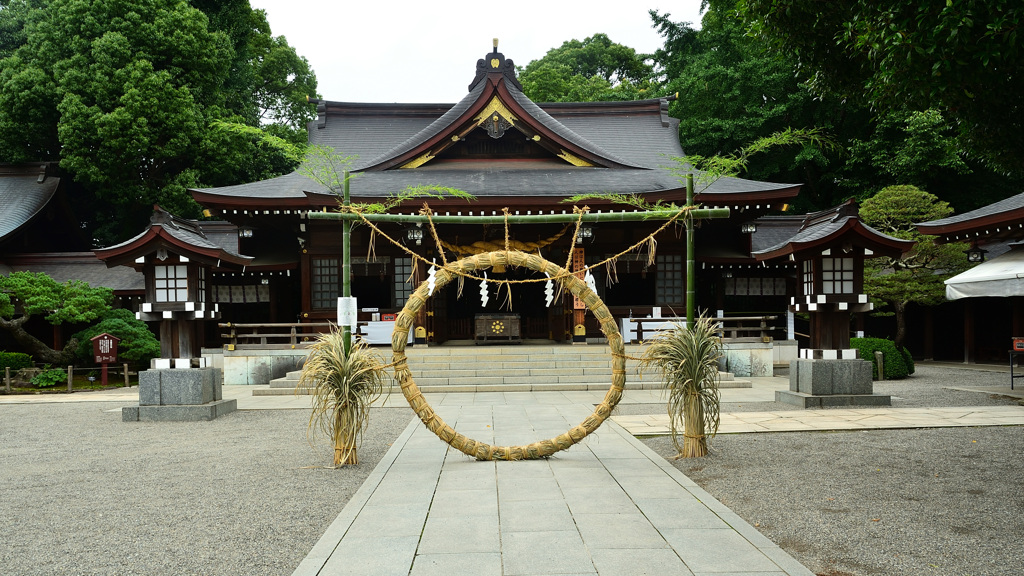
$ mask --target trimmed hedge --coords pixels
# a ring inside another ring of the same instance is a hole
[[[904,347],[901,352],[909,375],[915,374],[915,366],[913,358],[908,349]]]
[[[0,374],[2,374],[5,368],[9,367],[12,372],[25,368],[30,368],[34,366],[30,354],[11,352],[6,352],[0,351]]]
[[[870,362],[872,366],[872,377],[878,380],[878,371],[874,351],[882,351],[885,373],[885,379],[903,379],[913,373],[913,362],[910,358],[908,367],[909,352],[897,350],[895,344],[890,340],[882,338],[851,338],[851,347],[857,349],[859,357]]]

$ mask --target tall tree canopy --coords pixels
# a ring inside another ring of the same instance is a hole
[[[274,151],[261,148],[258,139],[211,128],[217,121],[258,127],[263,122],[273,123],[265,129],[295,141],[298,131],[313,113],[304,96],[315,95],[316,81],[307,64],[281,37],[272,37],[263,11],[253,11],[246,0],[195,3],[209,14],[182,0],[12,0],[0,13],[0,157],[6,161],[59,160],[62,168],[73,175],[79,187],[75,198],[84,209],[81,214],[100,244],[131,236],[144,224],[154,202],[184,216],[199,216],[199,208],[187,192],[187,187],[230,184],[272,176],[291,168],[294,164]]]
[[[654,25],[665,39],[665,47],[654,54],[657,64],[666,74],[666,92],[679,94],[677,100],[670,105],[669,113],[680,120],[680,143],[687,154],[714,155],[740,148],[755,140],[791,128],[818,128],[834,136],[839,132],[860,130],[867,117],[859,110],[844,110],[835,99],[815,100],[795,76],[793,63],[776,55],[767,53],[752,39],[746,36],[744,26],[735,18],[733,2],[713,2],[708,4],[700,30],[695,30],[686,23],[672,22],[670,14],[650,13]],[[836,177],[825,177],[838,163],[839,154],[826,154],[821,148],[809,143],[804,146],[777,149],[752,160],[746,175],[753,179],[804,183],[803,207],[811,208],[832,203]]]
[[[549,50],[544,57],[519,68],[519,78],[525,94],[536,102],[559,102],[644,99],[657,96],[652,90],[656,88],[653,65],[649,61],[649,55],[639,54],[632,48],[612,42],[607,35],[598,33],[582,41],[572,40],[564,42],[560,47]]]
[[[876,109],[920,109],[937,108],[957,121],[967,142],[993,164],[1006,170],[1024,172],[1024,44],[1018,36],[1024,19],[1024,5],[1018,0],[948,0],[944,2],[850,0],[824,3],[812,0],[740,0],[739,7],[754,34],[783,53],[795,55],[817,94],[831,93],[867,102]]]
[[[790,52],[766,49],[765,42],[748,34],[749,26],[737,17],[737,0],[709,0],[699,31],[670,19],[670,15],[651,11],[652,21],[665,39],[664,48],[655,53],[656,64],[666,75],[666,91],[680,96],[670,107],[670,114],[680,119],[680,141],[687,154],[710,155],[729,150],[789,127],[821,129],[839,144],[839,149],[831,153],[812,146],[779,149],[751,161],[749,176],[756,179],[804,184],[801,195],[794,205],[796,212],[825,208],[853,197],[864,199],[888,185],[912,184],[925,188],[963,212],[1016,193],[1021,180],[989,168],[966,153],[954,118],[939,109],[872,109],[855,99],[844,99],[833,93],[815,94],[809,87],[796,56]]]

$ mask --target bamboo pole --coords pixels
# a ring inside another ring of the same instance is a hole
[[[343,220],[342,276],[342,296],[346,298],[351,297],[351,234],[352,220]],[[349,180],[349,173],[346,169],[343,174],[343,205],[347,207],[351,204]],[[344,350],[347,357],[351,349],[352,327],[345,324],[342,328]]]
[[[691,213],[685,217],[684,223],[686,231],[686,320],[688,329],[693,327],[695,309],[695,260],[694,237],[693,214]],[[694,186],[693,175],[691,173],[686,175],[686,196],[687,206],[693,206]]]
[[[678,210],[647,211],[595,213],[589,212],[582,215],[572,213],[560,214],[508,215],[507,223],[516,224],[573,223],[581,219],[583,223],[625,222],[649,220],[665,220],[678,214]],[[309,211],[306,216],[312,220],[328,220],[357,221],[364,217],[371,222],[416,224],[429,222],[426,216],[417,214],[362,214],[331,212],[319,212]],[[451,215],[433,214],[430,219],[436,224],[466,224],[470,225],[491,224],[503,224],[507,221],[504,215],[491,216],[479,215]],[[697,219],[726,218],[730,216],[730,208],[697,208],[691,210],[692,217]]]

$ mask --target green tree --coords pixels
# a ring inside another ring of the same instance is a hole
[[[817,93],[865,101],[878,110],[896,109],[923,110],[936,107],[956,122],[967,142],[993,164],[1006,170],[1024,171],[1024,52],[1018,35],[1024,19],[1024,5],[1015,0],[950,0],[938,2],[856,0],[824,3],[811,0],[741,0],[738,7],[755,35],[783,53],[794,55]]]
[[[995,171],[966,154],[956,122],[940,110],[870,109],[854,99],[842,99],[833,94],[815,95],[808,87],[796,57],[788,52],[767,50],[764,42],[747,34],[748,27],[737,17],[737,0],[709,0],[700,31],[672,21],[669,14],[650,13],[655,26],[664,38],[664,47],[654,53],[657,66],[666,73],[666,91],[678,94],[678,99],[670,104],[669,114],[680,119],[680,142],[688,155],[714,155],[790,127],[813,127],[829,135],[839,146],[833,151],[812,146],[778,149],[751,160],[747,177],[759,180],[803,183],[801,195],[794,203],[795,212],[831,207],[851,197],[864,198],[886,185],[913,184],[928,190],[964,212],[1018,192],[1022,179]]]
[[[48,0],[13,0],[0,14],[0,85],[0,157],[10,161],[57,160],[80,186],[76,199],[85,224],[102,244],[128,237],[144,224],[155,202],[185,217],[199,217],[200,209],[186,190],[191,187],[225,185],[268,177],[291,169],[296,164],[259,145],[259,139],[209,128],[217,120],[257,127],[269,120],[281,136],[298,140],[298,130],[313,114],[304,96],[315,95],[315,80],[304,59],[299,58],[283,39],[271,37],[263,12],[251,10],[246,0],[209,4],[214,20],[182,0]]]
[[[973,172],[963,155],[956,131],[937,109],[922,111],[893,111],[882,114],[873,125],[872,133],[866,138],[849,140],[846,177],[839,185],[855,195],[866,195],[866,191],[881,185],[903,183],[928,189],[943,188],[943,183],[958,175],[965,175]]]
[[[793,127],[816,128],[841,141],[853,135],[861,137],[868,113],[830,98],[816,100],[794,73],[795,64],[783,56],[766,52],[758,43],[745,35],[745,29],[735,15],[735,1],[709,1],[700,30],[693,30],[688,24],[673,22],[668,14],[650,11],[654,26],[665,39],[665,47],[654,54],[657,64],[666,74],[666,92],[679,94],[670,105],[669,114],[680,119],[680,142],[687,154],[709,156],[736,149],[752,141]],[[836,174],[843,164],[841,155],[823,149],[808,142],[806,146],[775,149],[754,159],[748,167],[747,177],[760,180],[805,183],[798,208],[811,209],[835,204]]]
[[[914,248],[900,259],[878,258],[867,260],[865,266],[864,289],[869,296],[892,306],[897,326],[894,342],[899,351],[905,346],[906,334],[905,312],[907,304],[936,305],[945,301],[945,279],[968,269],[964,244],[956,243],[936,245],[932,237],[920,234],[913,224],[951,216],[953,212],[948,203],[914,186],[902,185],[886,187],[862,203],[859,215],[864,223],[891,236],[916,242]]]
[[[62,364],[71,360],[78,344],[73,338],[63,352],[55,350],[25,331],[24,325],[33,317],[41,317],[53,325],[90,322],[108,311],[113,298],[112,290],[105,288],[92,288],[87,283],[75,280],[59,283],[43,273],[23,272],[14,272],[6,276],[0,276],[0,328],[4,329],[38,361],[53,364]]]
[[[545,56],[518,69],[518,75],[525,94],[536,102],[573,102],[619,100],[633,100],[655,97],[656,84],[653,65],[649,61],[650,55],[639,54],[632,48],[612,42],[607,35],[599,33],[582,41],[570,40],[563,43],[560,47],[549,50]]]
[[[150,359],[160,357],[160,344],[144,322],[137,319],[131,311],[123,309],[112,309],[103,314],[100,322],[75,334],[72,339],[78,341],[76,355],[79,361],[86,364],[92,364],[94,359],[91,339],[106,332],[118,338],[118,357],[119,361],[140,365],[148,365]]]

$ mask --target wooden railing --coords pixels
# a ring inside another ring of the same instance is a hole
[[[229,333],[222,333],[220,337],[227,341],[228,350],[251,348],[269,349],[274,348],[293,348],[305,344],[314,339],[318,333],[327,331],[333,324],[328,322],[322,323],[224,323],[218,324],[218,328],[227,329]]]
[[[718,334],[725,339],[750,338],[758,338],[767,343],[771,340],[771,332],[777,329],[769,323],[775,320],[776,316],[769,316],[748,316],[716,317],[710,319],[718,324]],[[652,338],[659,330],[663,330],[666,323],[680,323],[685,322],[685,318],[628,318],[628,322],[636,323],[636,341],[642,341],[646,338]],[[646,333],[643,325],[647,324]]]

